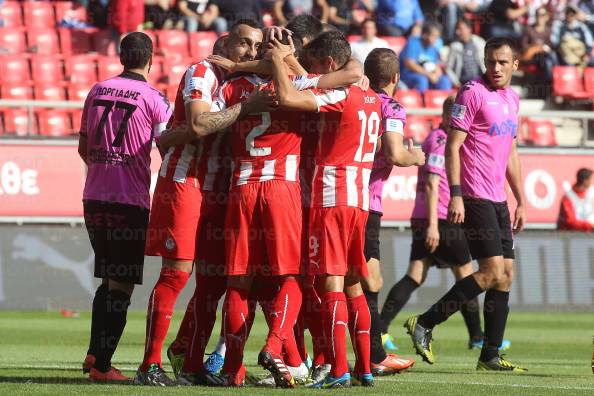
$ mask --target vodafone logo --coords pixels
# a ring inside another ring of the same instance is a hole
[[[541,210],[545,210],[551,208],[557,195],[557,188],[554,177],[547,171],[540,169],[535,169],[526,175],[524,182],[524,190],[529,204],[535,208]]]
[[[391,175],[386,182],[384,186],[382,197],[397,201],[410,200],[414,200],[416,196],[417,175],[408,176],[404,175]]]

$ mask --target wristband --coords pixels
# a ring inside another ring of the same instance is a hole
[[[462,195],[461,186],[459,185],[453,185],[451,186],[450,187],[450,197],[461,197]]]

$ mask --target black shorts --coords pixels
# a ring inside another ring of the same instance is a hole
[[[499,256],[509,259],[515,259],[513,235],[509,210],[506,202],[494,202],[486,199],[468,198],[464,198],[465,220],[463,227],[465,231],[471,254],[474,259],[480,259]]]
[[[433,253],[429,253],[425,243],[427,228],[427,220],[423,219],[411,219],[412,233],[412,243],[411,248],[410,261],[419,260],[430,258],[431,264],[439,268],[448,268],[454,266],[460,266],[470,262],[471,260],[470,254],[464,231],[460,225],[450,223],[445,220],[438,220],[438,228],[440,236],[439,244],[437,248]]]
[[[380,243],[379,238],[381,223],[381,214],[377,212],[370,211],[368,217],[366,225],[365,236],[364,253],[366,261],[368,261],[372,258],[380,260]]]
[[[143,274],[144,252],[149,216],[149,210],[143,207],[118,203],[89,200],[83,201],[85,223],[95,255],[95,261],[94,276],[98,278],[106,278],[117,281],[138,284],[142,284]]]

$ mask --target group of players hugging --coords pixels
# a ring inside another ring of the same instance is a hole
[[[138,384],[162,386],[178,385],[241,386],[252,379],[244,365],[244,350],[259,303],[269,328],[256,362],[271,373],[255,385],[288,388],[304,385],[316,388],[373,386],[373,377],[407,371],[415,361],[385,352],[391,343],[387,328],[433,265],[452,268],[458,283],[428,312],[405,323],[418,353],[432,364],[430,319],[433,326],[461,309],[470,333],[469,346],[481,348],[482,369],[520,369],[498,356],[497,350],[508,345],[481,328],[476,295],[492,286],[474,281],[470,254],[460,222],[447,222],[450,195],[461,198],[458,186],[450,191],[445,169],[446,140],[450,123],[462,131],[470,131],[469,113],[475,110],[468,87],[445,101],[442,125],[430,134],[421,150],[404,141],[405,110],[393,97],[399,80],[399,58],[391,49],[379,48],[370,52],[363,67],[351,58],[350,44],[340,32],[328,30],[312,16],[299,16],[285,28],[262,29],[254,22],[242,19],[215,43],[212,55],[191,65],[179,83],[174,110],[163,96],[146,82],[152,59],[152,42],[141,32],[130,33],[120,42],[123,74],[95,85],[85,103],[78,150],[89,169],[84,194],[85,221],[96,257],[95,276],[104,280],[94,296],[90,346],[82,368],[95,381],[130,381],[110,363],[126,323],[126,315],[134,285],[141,284],[144,255],[162,257],[160,276],[148,299],[144,357],[133,381]],[[409,272],[391,289],[380,315],[377,296],[382,286],[379,247],[382,189],[394,166],[419,166],[416,203],[412,217],[413,241]],[[176,300],[193,272],[197,283],[175,339],[166,351],[177,380],[171,379],[162,368],[161,355]],[[150,153],[153,137],[163,157],[151,206],[149,205]],[[216,320],[218,303],[224,295],[221,327],[217,346],[204,362],[206,349]],[[354,367],[347,362],[347,330],[356,356]],[[307,352],[304,331],[311,333],[313,352]],[[505,41],[494,44],[496,54],[507,48]],[[494,94],[512,98],[505,89],[494,89]],[[135,95],[120,95],[133,88]],[[476,83],[491,90],[485,81]]]

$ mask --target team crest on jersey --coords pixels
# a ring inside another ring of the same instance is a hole
[[[436,142],[438,146],[442,146],[446,144],[447,138],[444,136],[439,136],[436,140]]]
[[[250,92],[246,91],[248,90],[242,89],[241,95],[240,96],[240,100],[245,99],[246,99],[250,96]]]
[[[172,237],[168,237],[165,242],[165,248],[170,251],[174,250],[176,246],[176,244]]]
[[[456,118],[460,120],[464,120],[465,117],[466,107],[465,105],[458,104],[454,104],[452,110],[452,114],[451,112],[452,117]]]

